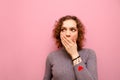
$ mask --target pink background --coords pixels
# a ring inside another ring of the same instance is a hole
[[[75,15],[79,17],[86,27],[86,42],[85,47],[93,49],[96,52],[98,64],[98,72],[99,80],[120,80],[120,64],[119,60],[120,56],[120,35],[119,37],[120,31],[120,0],[0,0],[0,80],[42,80],[44,73],[46,56],[52,51],[56,50],[56,47],[52,38],[52,31],[54,23],[57,19],[63,16],[68,14],[73,15]]]

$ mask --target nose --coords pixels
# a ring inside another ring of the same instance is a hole
[[[70,37],[70,31],[66,31],[66,37]]]

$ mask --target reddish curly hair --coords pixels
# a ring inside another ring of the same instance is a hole
[[[62,45],[60,37],[61,27],[62,26],[64,21],[67,20],[71,19],[76,21],[78,30],[78,34],[77,43],[77,49],[80,50],[81,50],[84,45],[85,38],[84,33],[85,35],[85,29],[83,24],[82,23],[76,16],[67,15],[62,17],[57,21],[56,22],[54,26],[56,27],[53,29],[53,37],[55,38],[57,46],[59,47],[57,48],[63,47],[63,45]]]

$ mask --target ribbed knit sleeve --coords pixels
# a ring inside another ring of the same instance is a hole
[[[77,80],[98,80],[97,71],[97,64],[96,55],[94,51],[90,49],[89,50],[88,48],[87,53],[89,53],[87,57],[87,58],[86,62],[83,62],[83,61],[80,63],[74,66],[74,69]]]

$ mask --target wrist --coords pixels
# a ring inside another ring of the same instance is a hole
[[[75,58],[71,60],[74,61],[79,58],[80,58],[80,55]]]
[[[73,61],[73,65],[77,65],[78,64],[82,62],[80,61],[82,61],[80,57],[78,58],[77,59]]]
[[[71,56],[72,60],[78,57],[79,56],[81,56],[77,53],[72,55]]]

